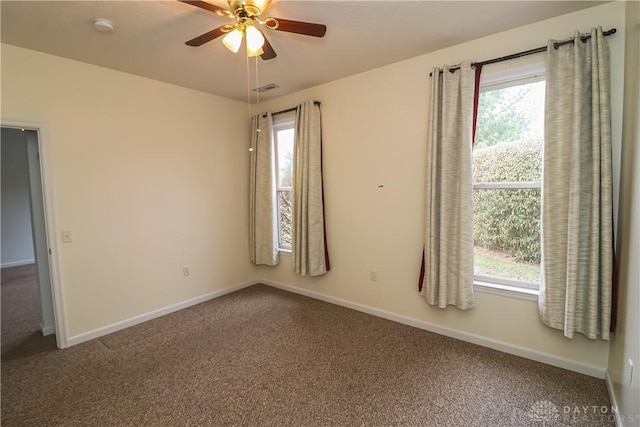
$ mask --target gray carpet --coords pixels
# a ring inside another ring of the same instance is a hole
[[[160,426],[193,425],[230,426],[559,426],[568,425],[591,426],[613,425],[608,418],[593,414],[565,415],[563,407],[610,406],[604,382],[597,379],[509,355],[269,287],[258,285],[62,351],[51,349],[51,340],[29,334],[18,343],[6,343],[9,349],[5,354],[5,273],[3,269],[2,426]]]

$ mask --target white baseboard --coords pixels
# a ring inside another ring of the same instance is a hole
[[[574,360],[497,340],[416,319],[335,297],[324,295],[314,291],[264,279],[259,279],[241,283],[163,308],[71,337],[67,340],[67,346],[73,346],[162,316],[227,294],[259,283],[287,291],[327,302],[424,330],[475,344],[521,357],[606,380],[613,407],[616,407],[615,400],[608,375],[604,368],[597,366],[578,362]],[[618,416],[616,412],[616,422],[619,427]]]
[[[604,380],[606,370],[598,366],[578,362],[574,360],[555,355],[542,352],[500,341],[442,326],[390,312],[339,298],[325,295],[309,290],[263,279],[256,282],[284,290],[352,309],[389,320],[446,336],[532,360],[595,377]]]
[[[33,264],[35,263],[35,259],[26,259],[28,260],[24,260],[11,262],[1,263],[0,268],[5,268],[21,266],[26,265]]]
[[[194,298],[140,315],[84,333],[69,337],[67,341],[67,347],[75,345],[98,338],[123,329],[163,316],[188,307],[213,299],[258,283],[258,281],[252,280],[222,289]]]
[[[47,326],[43,326],[45,325],[41,324],[41,331],[44,337],[45,336],[51,335],[55,333],[55,326],[53,325]]]
[[[605,373],[605,381],[607,389],[611,404],[611,407],[615,417],[615,423],[616,427],[623,427],[622,421],[618,412],[618,408],[617,401],[612,381],[608,369]]]

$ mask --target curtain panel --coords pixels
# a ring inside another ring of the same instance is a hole
[[[425,220],[423,266],[420,279],[420,292],[429,304],[443,308],[453,305],[462,310],[474,307],[473,278],[474,271],[473,236],[472,160],[472,144],[475,74],[469,61],[463,61],[458,70],[451,71],[448,66],[434,69],[432,75],[430,109],[428,118],[427,157],[425,199]]]
[[[296,114],[295,128],[293,195],[294,199],[293,212],[293,246],[292,250],[295,262],[295,272],[300,275],[318,276],[324,274],[330,270],[330,265],[327,247],[324,208],[324,198],[322,164],[322,137],[320,104],[308,101],[298,106]]]
[[[575,331],[593,339],[599,336],[608,340],[611,311],[613,255],[612,189],[609,50],[601,28],[593,28],[590,39],[582,41],[579,33],[575,32],[574,43],[558,46],[550,39],[547,51],[547,70],[542,205],[542,233],[543,275],[540,291],[539,310],[542,321],[550,327],[563,330],[566,337],[573,338]]]
[[[268,113],[254,116],[252,120],[250,178],[250,216],[249,233],[250,261],[257,265],[266,265],[273,266],[279,264],[277,211],[275,172],[275,160],[273,138],[273,128],[272,115]]]

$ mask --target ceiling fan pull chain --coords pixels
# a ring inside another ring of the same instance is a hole
[[[260,91],[258,90],[257,89],[260,87],[259,82],[259,76],[258,67],[259,69],[258,62],[258,56],[256,56],[254,57],[255,61],[255,67],[256,85],[256,105],[258,105],[260,101],[259,100]]]
[[[249,117],[251,117],[251,98],[250,77],[250,67],[249,58],[250,57],[246,56],[246,66],[247,86],[247,93],[248,107]]]

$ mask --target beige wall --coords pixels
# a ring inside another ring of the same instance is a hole
[[[72,337],[224,288],[250,279],[252,275],[247,258],[247,206],[248,166],[246,104],[90,65],[2,44],[2,120],[33,122],[44,126],[43,152],[50,167],[57,238],[62,230],[72,230],[73,243],[52,242],[54,249],[59,247],[60,277],[65,304],[68,336]],[[191,266],[191,277],[182,277],[182,266]]]
[[[573,35],[574,30],[588,31],[593,25],[624,30],[624,4],[617,3],[597,7],[509,31],[425,55],[310,89],[261,104],[259,109],[273,111],[290,107],[303,100],[314,99],[322,102],[323,118],[326,212],[332,272],[321,278],[299,278],[293,272],[291,256],[283,256],[281,265],[275,268],[257,267],[255,274],[267,280],[315,292],[325,297],[336,298],[431,324],[439,328],[449,328],[467,336],[479,336],[488,341],[498,342],[594,368],[603,375],[607,365],[609,342],[588,340],[579,334],[573,341],[563,337],[562,332],[548,328],[539,321],[535,302],[477,292],[477,307],[467,313],[451,308],[442,310],[428,306],[416,290],[422,244],[426,125],[429,73],[434,66],[457,63],[464,59],[483,60],[545,45],[547,38],[562,39]],[[615,162],[619,162],[621,123],[624,36],[619,34],[609,39],[612,57],[613,136],[616,141]],[[369,281],[369,270],[378,271],[378,281]]]
[[[640,200],[640,87],[639,79],[640,71],[640,2],[633,1],[627,3],[625,87],[624,97],[623,154],[619,222],[620,229],[618,247],[620,274],[619,312],[617,333],[612,337],[608,369],[622,426],[640,425],[640,293],[639,289],[640,277]],[[634,363],[633,379],[631,371],[629,360]]]

